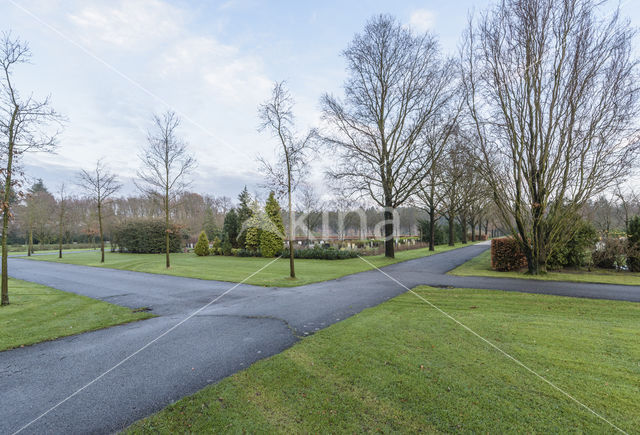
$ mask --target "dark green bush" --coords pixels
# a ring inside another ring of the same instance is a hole
[[[113,244],[119,252],[138,253],[160,253],[165,252],[165,223],[160,220],[136,220],[123,223],[116,227],[113,233]],[[170,229],[170,252],[180,252],[181,248],[181,229],[173,224]]]
[[[294,258],[307,259],[335,260],[353,258],[358,257],[358,252],[353,250],[339,250],[331,247],[325,248],[316,245],[314,248],[307,248],[294,250]],[[289,256],[289,249],[284,249],[282,256],[286,258]]]
[[[228,256],[232,255],[232,249],[234,249],[228,237],[225,237],[221,244],[221,249],[222,255]]]
[[[237,256],[238,257],[260,257],[262,256],[261,252],[257,250],[243,249],[238,249],[233,255]]]
[[[628,227],[627,245],[628,243],[627,256],[627,265],[630,271],[635,272],[640,272],[640,216],[636,216],[629,221]]]
[[[448,236],[447,229],[441,225],[436,223],[434,226],[434,245],[442,245],[448,243]],[[421,233],[421,241],[429,243],[430,235],[429,221],[420,219],[419,218],[418,223]]]
[[[572,237],[563,245],[554,249],[547,258],[546,264],[549,269],[559,269],[563,267],[583,267],[590,264],[591,254],[595,247],[595,245],[598,240],[598,235],[596,230],[591,223],[579,219],[576,223],[575,231]]]

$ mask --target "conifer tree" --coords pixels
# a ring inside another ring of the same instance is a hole
[[[205,232],[206,231],[201,231],[194,249],[195,254],[199,256],[205,256],[209,255],[209,241]]]
[[[262,228],[262,231],[260,239],[260,249],[263,257],[272,257],[281,253],[283,248],[284,238],[284,227],[282,219],[280,206],[275,197],[275,193],[272,191],[267,199],[265,207],[265,222]]]

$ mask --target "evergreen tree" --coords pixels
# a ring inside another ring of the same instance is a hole
[[[252,198],[248,191],[246,185],[240,194],[239,193],[238,200],[239,202],[237,214],[238,216],[238,221],[241,228],[238,241],[240,247],[244,247],[246,244],[246,231],[242,231],[242,228],[245,222],[249,220],[252,217],[253,213],[251,206],[251,202]]]
[[[203,228],[209,240],[213,240],[220,235],[220,231],[216,223],[214,214],[212,209],[210,207],[206,209],[203,225]]]
[[[255,252],[260,246],[260,241],[262,229],[264,225],[265,219],[264,213],[261,209],[256,199],[251,203],[251,216],[244,222],[245,234],[245,242],[244,247],[248,250]]]
[[[261,252],[264,257],[272,257],[281,253],[283,249],[283,245],[284,227],[282,219],[280,206],[275,197],[274,192],[271,192],[266,202],[265,209],[265,213],[266,221],[262,228],[263,228],[260,239],[260,248]]]
[[[198,240],[195,246],[194,251],[197,256],[205,256],[209,255],[209,241],[205,232],[206,231],[201,231],[200,236],[199,234]]]
[[[238,238],[240,227],[237,214],[235,209],[231,209],[225,217],[223,225],[223,242],[228,242],[231,247],[235,248],[239,247],[238,242]]]

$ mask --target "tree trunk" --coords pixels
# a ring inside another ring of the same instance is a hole
[[[98,209],[99,229],[100,234],[101,254],[101,263],[105,262],[104,244],[103,229],[102,220],[102,216],[101,209],[102,205],[99,201],[98,205]]]
[[[168,196],[168,192],[165,201],[165,237],[166,259],[166,268],[170,268],[170,237],[169,230],[170,232],[169,223],[169,217]]]
[[[391,204],[391,199],[387,196],[385,199],[384,220],[385,250],[385,257],[390,258],[395,258],[394,234],[393,215]]]
[[[60,223],[59,238],[59,257],[57,258],[62,258],[62,254],[63,238],[63,228],[62,219]]]
[[[10,206],[11,183],[13,152],[14,146],[12,133],[13,127],[13,119],[12,121],[12,125],[9,131],[10,135],[8,145],[7,170],[5,179],[4,194],[4,200],[2,205],[3,217],[3,223],[1,240],[2,246],[2,259],[1,288],[1,298],[0,305],[4,306],[9,305],[8,284],[8,248],[7,243]],[[17,107],[14,112],[14,119],[17,112]]]
[[[30,227],[28,234],[28,256],[31,256],[33,252],[33,231]]]
[[[448,219],[449,231],[449,236],[448,245],[450,246],[454,246],[455,244],[455,217],[454,213],[450,212]]]
[[[435,237],[434,233],[435,229],[435,211],[432,207],[429,210],[429,229],[430,233],[429,238],[429,251],[434,251],[435,249]]]
[[[476,225],[475,218],[472,218],[470,221],[471,233],[471,242],[475,242],[476,240],[475,236],[476,232]]]
[[[290,274],[290,278],[295,278],[294,249],[295,228],[294,227],[294,212],[292,206],[292,198],[291,177],[290,170],[288,170],[288,196],[289,218],[289,252]]]
[[[461,240],[462,244],[467,244],[467,224],[466,213],[462,213],[461,216],[460,220],[461,228]]]

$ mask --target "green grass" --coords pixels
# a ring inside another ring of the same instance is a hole
[[[246,257],[233,257],[217,256],[199,257],[192,253],[187,254],[181,253],[171,254],[171,268],[166,270],[164,254],[139,254],[107,253],[104,264],[100,263],[100,252],[88,252],[65,255],[61,260],[51,256],[29,257],[33,260],[59,262],[81,265],[112,268],[126,270],[223,281],[238,282],[246,278],[273,259]],[[316,260],[296,259],[295,264],[297,278],[293,281],[289,277],[289,259],[281,259],[245,282],[249,284],[268,286],[289,287],[324,281],[371,269],[372,267],[359,258],[342,260]],[[410,260],[461,247],[458,243],[455,247],[436,246],[436,252],[430,252],[427,248],[396,252],[396,259],[389,259],[381,255],[365,257],[368,261],[378,267],[384,266],[402,261]]]
[[[76,294],[66,292],[37,284],[14,279],[9,279],[9,286],[10,305],[0,308],[0,351],[12,348],[34,344],[43,341],[50,340],[79,333],[152,317],[150,313],[143,312],[135,313],[130,309]]]
[[[585,270],[565,271],[560,272],[550,271],[544,274],[536,276],[517,271],[504,272],[492,270],[490,266],[490,251],[486,251],[451,271],[449,273],[453,275],[464,276],[478,276],[508,278],[535,279],[540,280],[596,283],[630,285],[640,285],[640,273],[634,273],[623,271],[615,271],[603,269],[596,269],[590,272]]]
[[[256,363],[247,369],[206,388],[131,426],[129,433],[278,432],[282,433],[429,432],[524,433],[615,432],[610,426],[410,293],[406,293],[310,336],[282,353]],[[582,299],[482,290],[456,289],[448,290],[420,287],[417,292],[624,430],[631,432],[640,428],[640,388],[640,304],[625,302]]]

